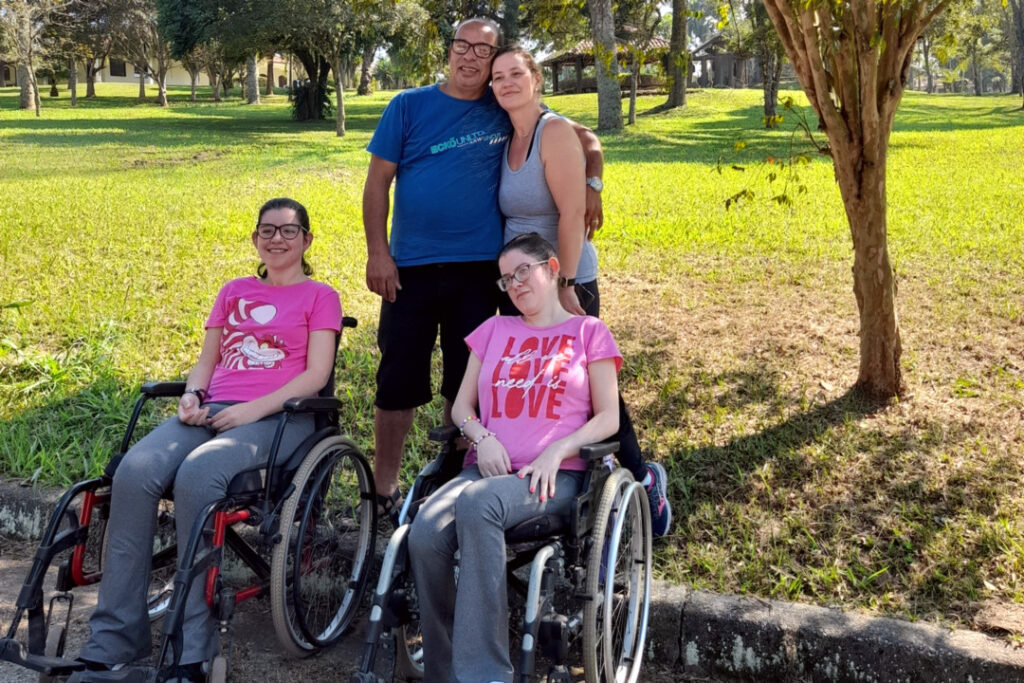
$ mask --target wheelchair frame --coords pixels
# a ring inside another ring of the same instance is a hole
[[[647,630],[652,566],[650,512],[645,492],[626,469],[609,470],[603,462],[618,450],[618,442],[607,442],[581,448],[581,457],[588,463],[581,489],[573,502],[567,529],[553,532],[545,526],[546,517],[533,518],[505,532],[511,557],[506,574],[511,590],[525,597],[517,680],[521,683],[533,682],[538,653],[552,661],[546,681],[572,681],[567,665],[572,642],[582,641],[584,675],[588,683],[635,682],[639,677]],[[444,443],[440,455],[424,467],[402,509],[398,527],[389,541],[372,601],[360,670],[352,675],[349,683],[378,683],[382,681],[423,678],[422,657],[414,631],[418,617],[406,543],[414,507],[461,470],[461,458],[456,457],[456,428],[449,426],[431,430],[430,439]],[[555,603],[560,580],[571,585],[569,614],[561,613]],[[525,586],[514,570],[530,565],[529,581]]]
[[[0,638],[0,659],[39,672],[41,682],[69,676],[82,680],[165,681],[179,665],[183,644],[182,626],[187,595],[197,577],[205,573],[205,598],[219,623],[220,634],[229,638],[231,618],[237,603],[271,593],[275,629],[288,654],[303,656],[334,643],[350,625],[362,599],[373,562],[377,520],[373,477],[366,459],[352,442],[341,436],[337,417],[341,402],[333,396],[334,371],[318,398],[292,399],[284,404],[265,469],[241,472],[232,479],[225,498],[207,505],[194,521],[188,546],[179,557],[169,600],[162,579],[148,597],[151,621],[164,616],[160,649],[153,666],[132,666],[116,672],[85,672],[83,662],[62,658],[74,597],[71,589],[101,581],[105,520],[111,500],[110,486],[118,463],[129,448],[144,405],[151,399],[182,396],[185,382],[154,382],[143,385],[119,449],[102,476],[75,484],[58,500],[15,604],[15,614],[4,638]],[[348,487],[358,486],[358,498],[342,509],[358,516],[358,534],[350,572],[344,572],[344,594],[334,612],[312,615],[327,623],[313,625],[311,616],[296,608],[305,576],[325,568],[333,572],[332,556],[316,557],[317,543],[325,541],[327,551],[338,548],[337,529],[317,535],[318,524],[328,525],[332,490],[338,465],[347,466]],[[313,413],[317,429],[288,456],[279,458],[281,438],[290,415]],[[255,575],[255,583],[237,591],[227,589],[219,572],[226,544]],[[152,573],[172,567],[177,550],[172,536],[169,544],[154,551]],[[49,566],[63,553],[57,574],[56,594],[45,604],[43,585]],[[219,655],[210,662],[209,681],[226,681],[231,658]],[[232,527],[240,522],[257,529],[255,548]],[[27,644],[16,640],[22,620],[27,618]],[[207,527],[212,525],[212,543],[202,548]],[[356,327],[356,319],[345,317],[343,327]],[[271,550],[271,563],[266,561],[258,549]],[[58,603],[64,610],[63,619],[55,618]],[[91,526],[99,528],[100,542],[90,532]],[[168,520],[158,519],[158,536]],[[77,513],[72,503],[83,501]]]

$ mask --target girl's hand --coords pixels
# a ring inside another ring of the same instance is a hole
[[[530,479],[530,493],[538,493],[541,502],[554,497],[556,490],[556,478],[565,455],[557,444],[551,444],[530,464],[519,470],[519,477],[523,478],[529,475]]]
[[[218,432],[223,432],[232,428],[255,422],[265,416],[254,406],[252,402],[247,402],[228,406],[209,419],[208,423],[211,428]]]
[[[199,399],[194,393],[186,393],[181,396],[179,400],[177,414],[180,421],[185,424],[196,426],[203,426],[207,424],[209,407],[201,407]]]
[[[487,436],[476,446],[477,454],[477,465],[483,477],[488,477],[505,475],[511,472],[511,466],[510,459],[505,448],[495,436]]]
[[[580,305],[574,286],[569,287],[559,288],[558,296],[561,305],[566,311],[574,315],[586,315],[585,311]]]

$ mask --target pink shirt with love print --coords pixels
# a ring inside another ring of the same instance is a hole
[[[273,392],[305,370],[309,333],[315,330],[329,329],[340,333],[342,312],[338,293],[328,285],[311,280],[285,286],[271,286],[254,277],[231,280],[219,292],[206,324],[206,329],[221,327],[220,356],[207,391],[209,401],[249,401]]]
[[[579,429],[593,416],[588,367],[589,363],[608,358],[614,359],[617,372],[621,368],[622,358],[607,326],[596,317],[575,316],[560,324],[544,328],[530,327],[518,316],[495,316],[486,321],[465,339],[469,349],[483,362],[477,386],[481,425],[494,432],[508,453],[514,471],[532,462],[547,446]],[[587,465],[575,456],[563,462],[562,469],[583,470]],[[471,451],[464,462],[468,466],[476,462],[475,451]]]

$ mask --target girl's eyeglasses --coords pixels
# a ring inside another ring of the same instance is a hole
[[[520,283],[525,282],[530,276],[533,267],[548,263],[547,259],[539,262],[519,264],[511,274],[502,275],[496,283],[500,291],[507,292],[512,285],[513,280]]]
[[[256,232],[259,237],[265,239],[272,239],[276,232],[280,231],[281,236],[287,240],[295,239],[300,233],[306,231],[301,225],[293,224],[284,224],[279,226],[269,223],[259,223],[256,227]]]

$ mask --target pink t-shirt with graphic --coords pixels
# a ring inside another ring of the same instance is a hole
[[[622,358],[607,326],[597,317],[575,316],[560,324],[542,328],[530,327],[518,316],[495,316],[486,321],[465,339],[469,349],[483,361],[477,387],[481,424],[494,433],[508,452],[513,470],[517,470],[532,462],[547,446],[579,429],[593,416],[588,367],[590,362],[610,358],[614,359],[617,372],[621,368]],[[584,470],[587,465],[578,456],[562,462],[562,469]],[[464,463],[468,466],[476,462],[476,453],[471,450]]]
[[[307,345],[310,332],[323,329],[341,332],[341,306],[338,293],[328,285],[311,280],[285,286],[271,286],[252,276],[229,281],[219,292],[206,324],[206,329],[221,327],[220,359],[214,370],[207,392],[208,401],[249,401],[273,392],[306,370]]]

